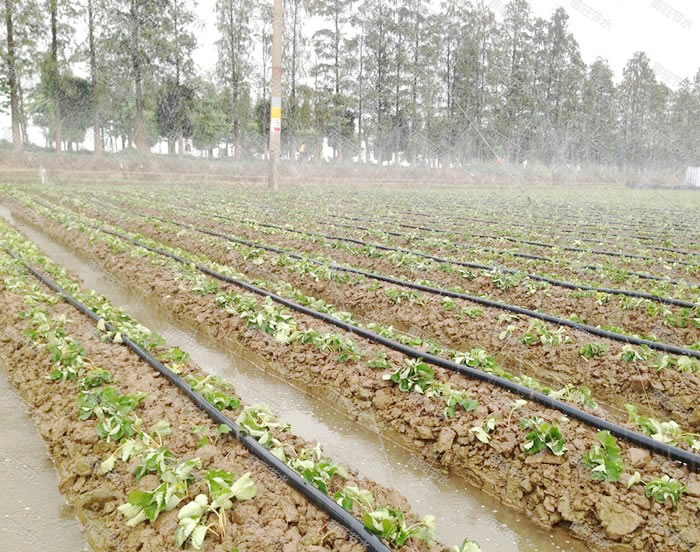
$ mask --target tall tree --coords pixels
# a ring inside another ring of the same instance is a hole
[[[242,100],[247,93],[246,86],[246,76],[250,70],[250,47],[252,39],[252,32],[250,16],[254,8],[252,0],[217,0],[216,8],[217,16],[217,27],[221,36],[217,42],[218,50],[218,71],[225,91],[229,99],[229,114],[231,125],[231,135],[234,146],[234,155],[239,158],[241,154],[241,133],[242,127],[245,123],[244,112]]]
[[[62,136],[61,101],[60,100],[61,93],[60,86],[60,73],[58,55],[58,0],[49,0],[49,5],[51,25],[51,39],[50,56],[48,64],[49,79],[51,84],[51,99],[53,103],[54,131],[54,139],[56,152],[61,152]]]
[[[356,0],[311,0],[310,5],[311,13],[321,18],[325,25],[314,33],[313,40],[317,61],[314,71],[319,89],[329,100],[329,130],[332,135],[331,144],[334,150],[334,156],[343,157],[343,142],[347,134],[349,124],[355,125],[343,90],[348,82],[352,61],[348,59],[349,41],[348,32]]]
[[[194,11],[195,3],[191,0],[167,0],[166,8],[163,19],[163,31],[159,56],[161,64],[161,75],[164,79],[156,111],[161,136],[167,139],[169,153],[175,153],[175,143],[179,155],[184,155],[185,139],[191,136],[192,124],[191,117],[195,91],[186,82],[194,77],[194,65],[192,54],[197,44],[192,29],[195,19]]]
[[[10,104],[13,148],[16,150],[20,149],[22,144],[20,128],[19,98],[16,53],[16,49],[14,37],[14,8],[15,0],[5,0],[4,4],[5,10],[6,36],[6,51],[5,56],[6,60],[8,85],[10,97]]]
[[[127,136],[132,135],[137,150],[142,154],[148,152],[150,142],[154,137],[151,132],[147,133],[146,114],[146,100],[155,83],[155,64],[163,47],[163,31],[167,28],[164,20],[168,5],[168,0],[114,0],[105,14],[109,17],[108,33],[106,44],[109,51],[105,53],[112,67],[112,73],[110,94],[116,90],[127,91],[123,78],[129,78],[131,91],[127,96],[119,95],[115,107],[131,130],[125,129]],[[129,107],[123,105],[124,100],[130,103]]]
[[[88,53],[90,72],[91,95],[93,132],[94,140],[94,152],[98,155],[102,154],[103,148],[100,103],[98,67],[97,58],[97,25],[96,16],[101,15],[102,11],[98,13],[98,6],[96,0],[87,0],[88,30]]]
[[[616,94],[612,71],[605,60],[598,58],[589,68],[583,88],[582,103],[582,113],[583,123],[581,127],[581,155],[579,160],[593,162],[597,164],[613,164],[616,160],[616,147],[615,138],[617,125],[615,104],[616,100]]]
[[[623,71],[623,79],[619,89],[619,100],[622,154],[622,161],[625,166],[642,167],[650,152],[648,145],[650,141],[652,130],[650,124],[654,93],[657,83],[655,75],[650,65],[649,58],[642,52],[636,52],[626,65]]]
[[[296,160],[297,139],[300,129],[298,117],[299,106],[297,88],[304,69],[302,62],[304,58],[305,42],[303,32],[303,19],[306,13],[304,0],[290,0],[285,3],[285,25],[288,31],[284,34],[285,48],[289,55],[284,56],[286,95],[286,135],[289,159]]]

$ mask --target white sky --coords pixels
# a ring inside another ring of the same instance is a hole
[[[641,50],[647,53],[659,78],[674,89],[683,78],[692,79],[700,67],[700,0],[529,0],[534,14],[547,19],[558,6],[564,7],[570,15],[569,27],[579,43],[584,61],[589,65],[599,56],[607,59],[619,81],[624,66],[634,52]],[[216,62],[215,0],[198,0],[199,28],[196,33],[199,45],[195,53],[195,62],[203,72],[213,70]],[[11,138],[9,118],[6,114],[0,114],[0,138]],[[486,4],[499,13],[507,0],[484,0]]]

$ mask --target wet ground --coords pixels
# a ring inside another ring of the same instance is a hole
[[[105,295],[141,323],[164,336],[171,345],[178,345],[189,353],[194,361],[206,371],[225,377],[234,384],[238,393],[249,403],[261,402],[269,404],[285,422],[290,423],[294,432],[307,439],[315,439],[322,443],[326,452],[338,461],[387,486],[395,488],[407,498],[416,512],[421,515],[430,513],[437,517],[439,538],[444,542],[455,544],[468,537],[479,542],[484,551],[515,552],[584,552],[588,547],[572,539],[562,531],[551,532],[540,529],[524,517],[505,509],[494,499],[457,477],[447,476],[412,455],[405,449],[373,431],[371,425],[365,428],[327,403],[281,380],[244,351],[224,350],[209,344],[206,339],[180,324],[168,313],[160,312],[94,265],[43,235],[36,229],[12,220],[6,207],[0,207],[0,214],[12,222],[56,262],[69,268],[83,279],[84,285]],[[60,508],[54,512],[42,507],[42,512],[50,518],[47,523],[57,524],[64,520]],[[13,520],[16,534],[23,530],[33,534],[32,525],[19,518]],[[0,515],[7,506],[21,512],[22,500],[18,497],[0,506]],[[21,440],[10,445],[15,456],[24,454],[25,442]],[[6,496],[14,492],[3,477],[0,481],[0,494]],[[62,500],[56,489],[54,473],[53,480],[46,494],[52,493]],[[80,550],[83,545],[69,547],[64,550]],[[26,550],[26,547],[14,547],[7,550]],[[38,503],[45,505],[47,500],[41,498]],[[0,448],[3,457],[10,455]],[[50,462],[46,471],[52,471]]]
[[[2,435],[0,442],[0,529],[0,550],[23,552],[75,552],[87,550],[86,540],[81,532],[81,525],[57,488],[58,478],[55,468],[49,457],[42,439],[27,413],[25,404],[20,396],[15,393],[7,378],[5,367],[0,364],[0,419]]]

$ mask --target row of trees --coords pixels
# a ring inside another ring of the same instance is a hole
[[[291,158],[319,159],[324,141],[334,159],[431,165],[461,165],[475,159],[539,160],[549,164],[578,163],[642,167],[652,165],[693,163],[700,148],[700,72],[672,89],[658,80],[646,54],[634,53],[617,85],[607,61],[599,59],[588,67],[582,60],[578,43],[568,29],[568,12],[559,7],[548,20],[533,16],[526,0],[511,0],[498,16],[483,1],[443,0],[438,10],[430,0],[286,0],[283,147]],[[158,140],[167,140],[170,153],[184,153],[187,144],[210,154],[222,145],[236,157],[264,154],[269,115],[271,5],[269,1],[225,0],[216,1],[217,61],[213,74],[202,74],[193,63],[198,21],[195,0],[1,0],[4,18],[2,54],[5,64],[0,83],[6,102],[0,105],[11,112],[13,143],[26,143],[29,122],[43,127],[57,152],[83,141],[87,127],[93,129],[95,150],[133,148],[144,153]]]

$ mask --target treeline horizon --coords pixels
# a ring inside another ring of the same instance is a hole
[[[628,61],[617,85],[608,62],[600,58],[588,66],[583,62],[578,42],[569,30],[567,10],[558,7],[549,18],[535,17],[526,0],[513,0],[504,5],[498,17],[485,1],[444,0],[436,11],[429,0],[285,0],[282,149],[284,158],[319,161],[324,145],[334,160],[422,166],[463,166],[472,161],[503,160],[510,163],[590,164],[634,170],[683,167],[700,163],[700,68],[692,79],[680,80],[675,90],[659,80],[646,53],[636,52]],[[197,8],[195,0],[1,0],[0,52],[5,69],[0,76],[0,110],[11,113],[13,148],[27,146],[29,125],[38,126],[56,152],[77,149],[91,128],[95,153],[132,149],[145,154],[156,142],[167,141],[170,154],[187,154],[194,148],[206,156],[265,157],[269,124],[271,3],[251,0],[216,0],[216,69],[206,74],[195,66]]]

